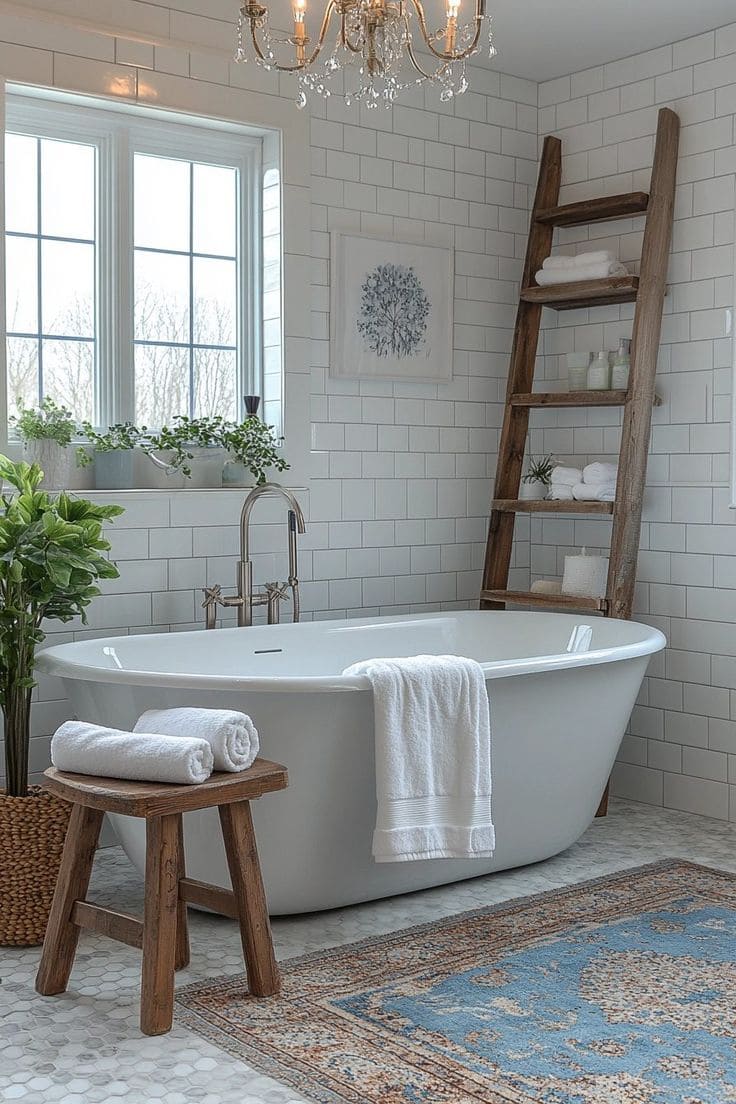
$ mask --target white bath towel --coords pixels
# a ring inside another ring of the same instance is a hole
[[[537,285],[541,287],[546,286],[560,285],[575,282],[600,280],[613,276],[624,276],[628,274],[626,267],[619,262],[602,262],[585,266],[579,265],[561,269],[543,269],[538,271],[535,277]]]
[[[258,732],[250,717],[241,712],[222,709],[208,709],[192,707],[177,707],[179,708],[149,710],[140,717],[134,728],[134,732],[154,732],[173,737],[193,737],[206,740],[212,748],[215,770],[239,772],[249,768],[257,757],[259,749],[259,739]]]
[[[595,462],[588,465],[583,469],[582,482],[593,485],[600,484],[615,484],[617,479],[618,470],[616,464],[603,462]]]
[[[146,733],[132,733],[78,721],[67,721],[58,728],[51,741],[51,759],[54,766],[63,771],[130,780],[182,784],[194,784],[206,781],[213,769],[213,754],[208,742],[200,739],[175,737]]]
[[[374,701],[376,779],[378,805],[372,852],[378,863],[444,858],[491,857],[496,844],[491,813],[491,742],[490,711],[483,670],[477,662],[456,656],[419,656],[406,658],[372,659],[354,664],[343,673],[367,677],[372,685]]]
[[[578,268],[601,264],[613,264],[618,263],[618,259],[612,252],[604,250],[583,252],[575,255],[552,255],[544,260],[542,267],[546,270]]]
[[[573,489],[573,498],[580,501],[606,501],[611,502],[615,501],[616,491],[616,487],[615,483],[590,484],[584,483],[579,483]]]
[[[550,487],[547,497],[550,500],[569,500],[573,499],[573,487],[565,484],[556,484],[552,483]]]
[[[558,465],[553,468],[551,475],[551,484],[556,485],[573,486],[577,483],[583,481],[583,473],[578,467]]]

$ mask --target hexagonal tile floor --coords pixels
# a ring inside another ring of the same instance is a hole
[[[141,1036],[138,1026],[139,952],[95,935],[83,933],[68,993],[55,998],[40,998],[32,988],[40,950],[0,948],[0,1100],[19,1100],[27,1104],[149,1104],[304,1104],[294,1092],[261,1075],[176,1023],[170,1034],[155,1038]],[[736,825],[626,802],[614,802],[608,819],[596,821],[578,843],[562,855],[538,865],[400,897],[329,912],[274,920],[274,935],[280,960],[530,893],[536,893],[665,857],[682,857],[736,872]],[[191,967],[177,975],[179,984],[243,971],[239,940],[234,922],[194,911],[190,913],[192,952]],[[141,911],[140,880],[120,849],[109,848],[98,854],[92,888],[93,900],[129,911]]]

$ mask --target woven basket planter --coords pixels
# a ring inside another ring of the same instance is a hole
[[[27,797],[9,797],[0,791],[0,945],[33,946],[43,942],[60,863],[62,850],[71,811],[69,804],[37,787],[32,787]]]

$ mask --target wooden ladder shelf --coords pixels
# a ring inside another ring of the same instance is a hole
[[[540,608],[591,611],[626,620],[632,613],[652,408],[655,402],[655,378],[673,220],[680,123],[674,111],[666,108],[659,112],[650,194],[639,192],[559,205],[561,178],[561,140],[551,136],[545,138],[523,273],[513,344],[480,601],[483,609],[502,609],[508,603]],[[526,501],[519,498],[530,411],[534,409],[621,406],[624,411],[615,502]],[[554,393],[535,393],[532,388],[543,305],[560,310],[635,302],[629,391]],[[516,513],[613,515],[607,590],[604,598],[579,598],[508,590]],[[646,214],[640,275],[544,287],[535,286],[533,278],[551,252],[554,228],[636,216]]]

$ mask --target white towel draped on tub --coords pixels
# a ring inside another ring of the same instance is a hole
[[[250,767],[258,755],[259,747],[259,738],[257,730],[250,717],[241,712],[222,709],[208,709],[192,707],[177,707],[179,708],[149,710],[140,717],[134,728],[134,732],[153,732],[173,737],[193,737],[206,740],[211,746],[216,770],[234,772],[239,772]]]
[[[367,676],[372,685],[374,700],[376,776],[378,806],[372,853],[377,863],[444,858],[491,857],[496,841],[491,815],[491,735],[489,702],[482,668],[475,661],[455,656],[418,656],[406,658],[372,659],[349,666],[344,674]]]
[[[131,733],[79,721],[68,721],[61,725],[51,740],[51,759],[54,766],[63,771],[130,780],[182,784],[196,784],[206,781],[213,769],[213,757],[211,748],[205,740],[144,733]]]

